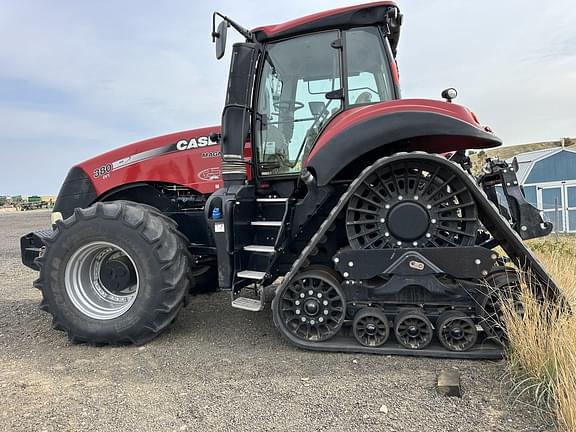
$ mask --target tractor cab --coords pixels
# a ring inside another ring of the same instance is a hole
[[[333,10],[280,25],[261,27],[250,32],[225,16],[215,13],[213,37],[216,43],[217,58],[222,58],[225,49],[227,29],[230,25],[246,37],[246,42],[234,44],[233,49],[227,97],[223,115],[222,145],[225,177],[229,165],[239,169],[238,161],[245,141],[250,134],[253,148],[254,175],[258,177],[277,176],[297,176],[302,170],[304,161],[326,125],[339,113],[349,108],[400,98],[395,59],[401,17],[396,6],[389,1]],[[217,17],[223,18],[217,29],[215,23]]]
[[[239,293],[246,284],[256,282],[262,286],[274,280],[282,267],[282,244],[302,234],[289,219],[294,217],[304,227],[308,218],[332,196],[330,186],[320,190],[315,187],[313,175],[306,168],[306,159],[329,123],[343,111],[400,98],[395,58],[401,20],[397,7],[391,1],[331,10],[280,25],[261,27],[251,31],[219,13],[213,15],[213,34],[218,59],[225,53],[227,29],[232,27],[245,37],[247,41],[233,44],[229,77],[220,138],[222,154],[221,171],[225,187],[212,195],[206,207],[206,216],[212,224],[218,257],[220,288],[233,289],[233,305],[242,308],[257,309],[262,307],[262,302],[241,297]],[[308,198],[295,205],[294,195],[299,191]],[[252,147],[250,160],[244,153],[247,141]]]
[[[392,77],[387,39],[377,26],[355,28],[343,31],[331,30],[292,38],[267,44],[260,69],[255,94],[254,139],[260,176],[300,173],[305,159],[325,125],[336,115],[349,107],[395,99],[398,95]]]

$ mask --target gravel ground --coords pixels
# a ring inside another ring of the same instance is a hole
[[[283,340],[273,326],[270,311],[251,313],[231,308],[227,292],[195,297],[168,332],[144,347],[92,347],[70,344],[64,334],[51,328],[49,316],[37,308],[41,294],[31,286],[36,274],[22,266],[19,260],[19,236],[49,224],[49,213],[45,211],[0,214],[0,430],[5,431],[259,431],[285,430],[352,431],[541,431],[553,429],[531,408],[518,403],[511,407],[503,382],[504,366],[502,362],[468,361],[308,352],[294,348]],[[437,396],[433,385],[438,372],[456,368],[462,375],[463,399]]]

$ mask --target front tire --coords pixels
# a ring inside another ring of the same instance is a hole
[[[178,232],[176,223],[153,208],[126,201],[114,201],[96,204],[84,209],[76,209],[72,216],[58,223],[52,237],[46,240],[47,247],[43,256],[38,259],[40,274],[34,285],[42,291],[43,297],[41,308],[53,315],[53,327],[67,332],[70,340],[75,343],[104,344],[143,344],[154,338],[173,322],[186,299],[192,277],[189,273],[190,260],[185,237]]]

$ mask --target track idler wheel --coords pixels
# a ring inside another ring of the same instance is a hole
[[[472,319],[462,313],[454,311],[450,311],[443,314],[438,318],[437,325],[437,335],[442,345],[450,351],[467,351],[473,347],[477,340],[478,334],[476,327]]]
[[[339,331],[344,321],[346,312],[346,305],[344,295],[339,282],[334,272],[327,268],[309,269],[296,276],[282,291],[277,293],[273,303],[274,321],[284,335],[290,339],[296,339],[307,342],[318,342],[330,339]]]
[[[521,316],[524,314],[524,308],[520,298],[520,285],[518,273],[512,269],[502,267],[496,269],[487,276],[484,281],[488,291],[480,305],[480,324],[490,339],[495,341],[503,345],[507,345],[508,339],[504,320],[503,303],[511,302],[517,314]]]
[[[389,334],[389,329],[388,320],[385,314],[380,310],[373,308],[364,308],[359,311],[356,314],[353,321],[353,333],[355,338],[361,345],[371,347],[377,347],[382,345],[387,341]]]
[[[395,321],[395,333],[397,341],[406,348],[411,349],[422,349],[429,345],[432,340],[433,334],[433,328],[429,319],[419,310],[407,310],[398,314]]]

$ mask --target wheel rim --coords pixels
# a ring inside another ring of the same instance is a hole
[[[379,311],[361,310],[355,316],[353,324],[353,332],[356,339],[361,345],[375,347],[383,345],[387,341],[389,334],[389,330],[388,321],[385,315]]]
[[[474,244],[477,231],[477,209],[471,194],[465,184],[449,168],[427,161],[412,161],[408,160],[386,165],[370,175],[356,190],[348,205],[346,216],[347,235],[351,246],[356,249],[374,249],[389,248],[470,246]]]
[[[411,314],[402,315],[397,318],[395,329],[396,338],[404,347],[412,349],[421,349],[427,346],[431,342],[433,330],[430,321],[425,316],[418,313],[409,313]]]
[[[131,308],[137,297],[139,290],[139,278],[136,266],[132,258],[120,247],[109,242],[97,241],[84,245],[73,254],[66,265],[65,276],[65,283],[66,291],[73,305],[82,313],[91,318],[99,320],[110,320],[121,316]]]
[[[323,341],[333,337],[340,329],[345,319],[345,304],[343,294],[336,281],[329,277],[325,277],[321,272],[310,272],[293,280],[280,295],[278,310],[280,320],[285,330],[291,335],[304,341],[315,342]]]
[[[451,314],[444,317],[440,316],[438,323],[438,337],[443,346],[452,351],[466,351],[473,347],[476,342],[478,334],[474,322],[468,317],[458,314]]]

